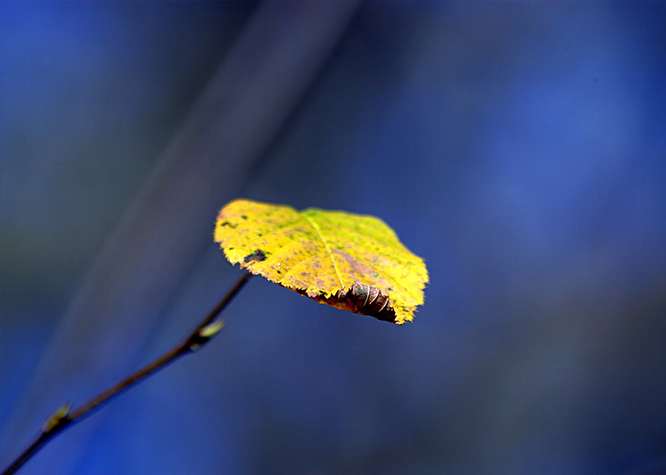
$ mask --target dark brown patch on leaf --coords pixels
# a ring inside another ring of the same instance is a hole
[[[352,312],[372,316],[380,320],[395,322],[396,315],[389,296],[381,289],[377,287],[364,284],[353,283],[349,290],[339,297],[346,299],[353,308]]]
[[[244,258],[244,263],[248,263],[252,261],[255,261],[260,262],[266,260],[267,256],[262,250],[255,250],[254,252],[248,255]]]
[[[227,226],[233,229],[237,227],[237,224],[234,224],[228,221],[223,221],[225,222],[220,223],[220,225],[225,227]]]
[[[316,296],[308,295],[303,290],[296,290],[297,292],[310,297],[319,302],[356,313],[371,316],[379,320],[396,323],[396,313],[389,296],[380,288],[365,284],[353,283],[351,287],[347,290],[342,290],[327,298],[321,295]]]

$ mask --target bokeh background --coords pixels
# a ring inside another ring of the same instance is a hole
[[[391,225],[409,248],[426,259],[432,279],[414,324],[399,327],[321,305],[255,277],[226,311],[227,328],[199,354],[184,358],[53,441],[22,469],[27,474],[532,474],[666,474],[666,3],[337,3],[0,3],[0,464],[5,465],[33,435],[49,412],[66,401],[81,403],[177,343],[240,276],[227,262],[210,239],[217,210],[234,197],[375,214]]]

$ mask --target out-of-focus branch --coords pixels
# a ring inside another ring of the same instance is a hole
[[[180,127],[144,186],[115,228],[106,238],[105,244],[70,305],[24,390],[0,430],[0,454],[7,459],[17,450],[16,441],[27,439],[25,428],[36,425],[34,414],[47,412],[54,407],[53,401],[63,401],[72,396],[83,399],[101,385],[100,378],[119,378],[126,373],[150,337],[161,328],[163,313],[192,271],[192,263],[200,261],[210,242],[211,221],[222,204],[240,195],[260,160],[283,131],[285,125],[330,57],[357,7],[357,1],[342,2],[261,2],[221,62],[220,66]],[[78,450],[49,459],[38,471],[53,473],[70,473],[75,465]],[[92,423],[71,435],[73,445],[83,448]],[[123,341],[123,353],[118,353],[117,341]]]

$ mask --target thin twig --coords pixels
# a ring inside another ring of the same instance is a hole
[[[235,285],[217,305],[182,342],[152,362],[106,390],[74,410],[69,402],[64,404],[46,419],[39,433],[35,438],[22,452],[0,475],[12,475],[20,468],[48,442],[62,431],[89,416],[110,400],[168,365],[182,356],[198,350],[215,336],[222,329],[223,325],[221,321],[215,322],[216,317],[221,313],[249,279],[251,273],[245,272]]]

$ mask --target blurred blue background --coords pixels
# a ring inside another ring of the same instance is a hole
[[[16,455],[53,409],[69,399],[78,405],[171,347],[185,335],[241,274],[226,261],[211,239],[216,210],[234,197],[375,214],[391,225],[409,248],[426,259],[432,281],[413,324],[399,327],[317,304],[259,278],[253,279],[227,310],[225,331],[200,353],[181,360],[56,439],[23,468],[24,474],[471,474],[666,474],[666,5],[662,3],[275,3],[0,3],[0,466]]]

